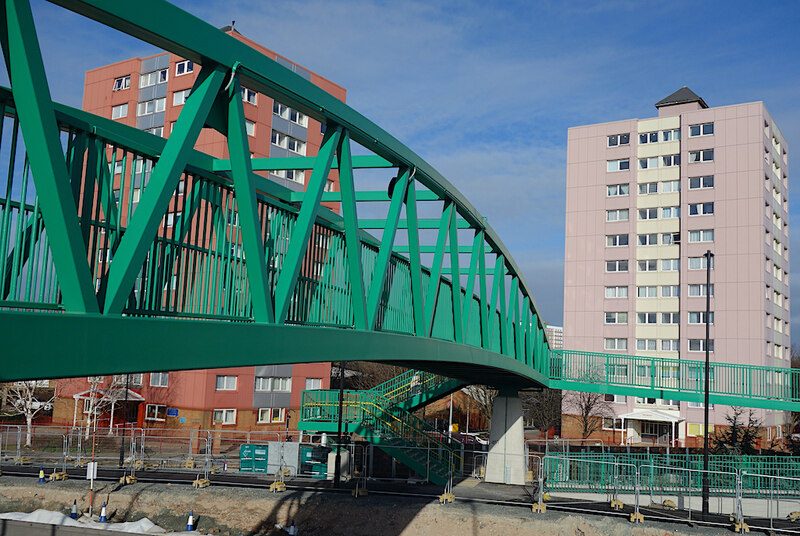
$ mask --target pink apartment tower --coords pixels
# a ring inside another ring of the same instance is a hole
[[[787,144],[762,101],[711,108],[686,86],[655,104],[659,116],[647,119],[632,119],[570,128],[568,132],[565,255],[564,345],[567,349],[704,360],[706,293],[711,291],[710,361],[784,367],[790,367],[790,314]],[[602,430],[593,435],[612,444],[664,444],[689,447],[702,445],[704,408],[700,403],[606,395]],[[763,440],[779,438],[787,422],[784,412],[755,410],[764,427]],[[710,424],[725,425],[730,406],[715,406],[711,411]],[[708,249],[714,254],[710,289],[706,285],[705,254]],[[622,370],[619,374],[651,373],[647,371]],[[565,418],[564,435],[570,435],[571,427]]]

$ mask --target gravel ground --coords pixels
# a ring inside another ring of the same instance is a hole
[[[189,510],[194,510],[199,531],[204,533],[237,535],[286,534],[273,528],[277,522],[285,525],[294,520],[301,535],[342,536],[366,535],[407,536],[533,535],[586,536],[611,534],[625,536],[667,536],[729,534],[727,529],[694,528],[683,525],[651,522],[636,526],[620,518],[571,514],[549,511],[544,514],[533,514],[526,508],[460,501],[443,506],[429,498],[413,498],[373,494],[356,499],[343,493],[290,491],[274,494],[262,489],[213,487],[197,490],[185,485],[139,483],[122,487],[109,483],[98,483],[95,495],[96,509],[106,499],[113,521],[133,521],[146,517],[166,529],[183,531]],[[74,499],[84,510],[88,505],[89,495],[88,482],[80,480],[38,484],[30,478],[2,476],[0,480],[0,511],[31,511],[41,508],[68,513]]]

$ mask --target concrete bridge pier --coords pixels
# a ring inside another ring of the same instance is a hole
[[[485,478],[486,482],[520,485],[524,485],[525,481],[526,467],[522,403],[517,391],[503,391],[494,399],[491,420],[489,449],[486,466]]]

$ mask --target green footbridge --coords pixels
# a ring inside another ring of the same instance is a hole
[[[52,0],[56,4],[203,66],[168,140],[52,101],[45,71],[29,0],[7,0],[0,23],[0,39],[11,86],[0,90],[0,338],[3,347],[0,381],[271,364],[350,360],[383,362],[440,375],[464,384],[490,384],[505,390],[538,386],[700,402],[703,396],[701,361],[551,350],[531,287],[499,236],[458,189],[408,147],[356,111],[284,66],[165,1]],[[318,154],[312,157],[251,158],[240,87],[245,87],[319,120],[325,132]],[[786,410],[800,410],[799,370],[726,364],[724,355],[715,355],[710,386],[712,403]],[[362,415],[347,426],[369,426],[375,435],[401,429],[421,442],[428,431],[403,413],[426,398],[412,393],[391,406],[390,391],[355,394]],[[214,158],[193,148],[202,128],[216,130],[227,139],[229,159]],[[267,171],[308,170],[306,192],[295,192],[267,179]],[[385,186],[371,190],[358,187],[363,172],[385,175]],[[339,191],[326,191],[330,174],[338,175]],[[366,205],[383,217],[358,217]]]

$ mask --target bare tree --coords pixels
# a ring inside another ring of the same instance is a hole
[[[605,401],[605,396],[601,393],[566,391],[563,399],[565,410],[569,417],[575,420],[581,429],[582,437],[585,439],[595,432],[601,429],[603,418],[613,416],[609,403]]]
[[[395,366],[378,363],[357,361],[349,363],[347,369],[354,372],[351,377],[346,375],[347,382],[353,389],[370,389],[378,385],[404,373],[408,370],[402,367]]]
[[[25,445],[30,448],[32,445],[32,424],[36,415],[42,411],[52,409],[54,399],[55,395],[50,396],[50,393],[44,389],[49,384],[34,380],[32,381],[19,381],[6,385],[6,400],[7,406],[3,409],[10,415],[20,415],[24,417],[26,421],[26,436]],[[46,392],[45,396],[42,395]]]
[[[487,422],[490,423],[491,421],[493,405],[493,401],[498,394],[498,390],[484,385],[471,385],[464,388],[464,390],[468,395],[474,399],[479,410],[483,415]]]
[[[555,428],[559,426],[561,422],[562,408],[562,393],[560,390],[548,389],[543,389],[537,392],[526,391],[519,393],[522,399],[523,409],[523,413],[527,422],[539,429],[545,432],[551,428]]]

